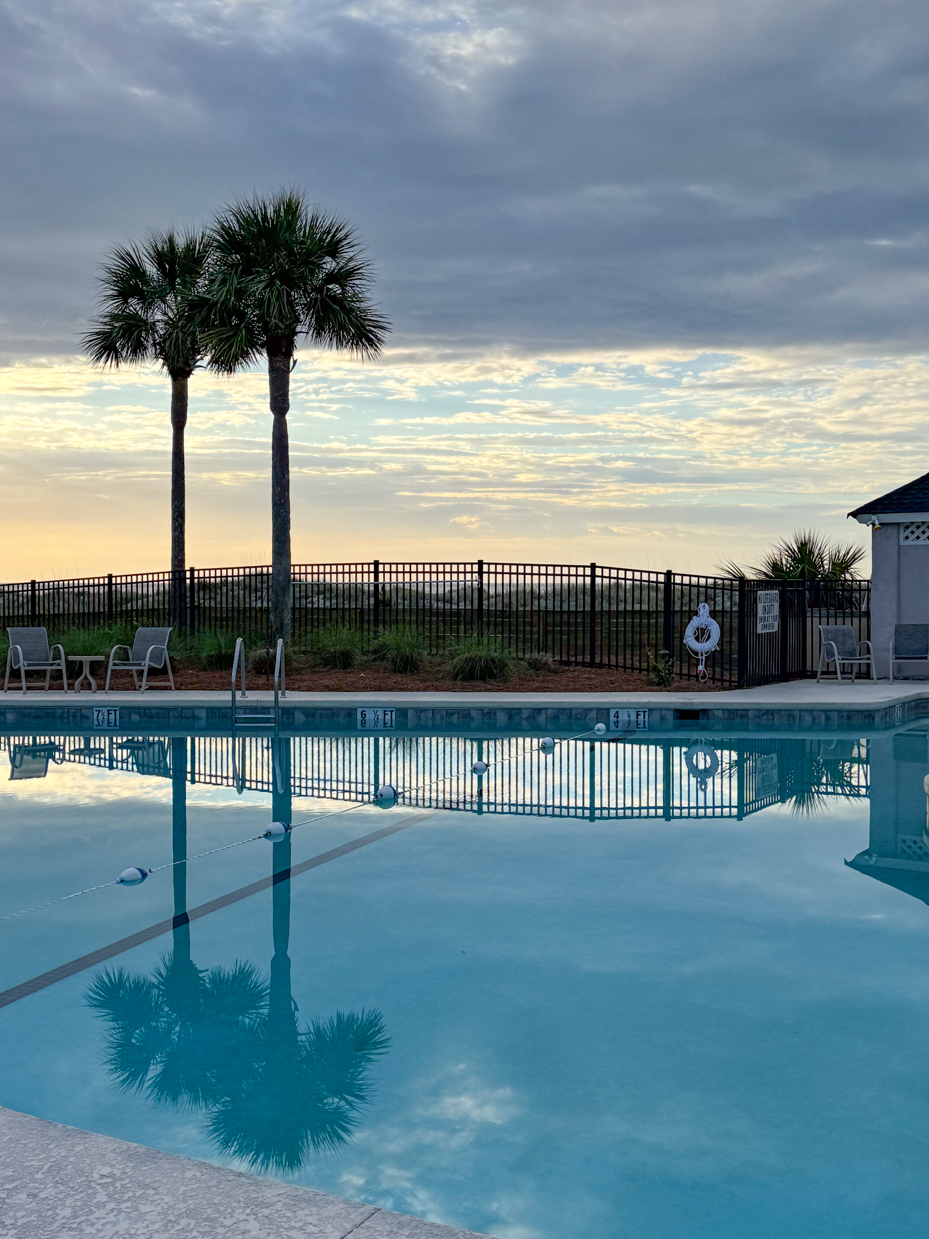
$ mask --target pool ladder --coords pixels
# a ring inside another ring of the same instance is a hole
[[[242,702],[247,700],[244,638],[239,637],[236,641],[231,681],[231,716],[233,729],[240,727],[278,729],[280,720],[280,699],[286,696],[286,676],[284,646],[284,639],[278,639],[275,653],[273,710],[269,712],[261,709],[253,710],[251,706],[242,706]],[[237,674],[240,682],[237,699],[236,681]]]

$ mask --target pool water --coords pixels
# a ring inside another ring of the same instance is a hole
[[[685,736],[563,742],[546,758],[534,738],[428,738],[6,737],[0,814],[0,1105],[127,1140],[268,1175],[506,1239],[579,1239],[593,1235],[651,1239],[913,1236],[924,1232],[929,1193],[929,908],[929,844],[922,779],[929,769],[929,735],[917,730],[862,739],[807,737],[703,740]],[[387,811],[367,802],[384,781],[396,786],[399,802]],[[112,883],[129,865],[155,870],[135,888]],[[260,838],[273,819],[295,824],[283,844]]]

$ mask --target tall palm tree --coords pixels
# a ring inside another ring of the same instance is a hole
[[[159,362],[171,379],[172,460],[171,465],[171,618],[174,623],[185,622],[185,541],[186,503],[184,438],[188,415],[188,382],[204,353],[194,298],[202,292],[209,256],[209,238],[202,230],[178,231],[151,231],[141,244],[116,246],[105,261],[99,279],[98,315],[81,341],[93,364],[112,367],[149,362]]]
[[[341,218],[312,207],[299,190],[284,190],[234,203],[222,210],[211,228],[213,259],[204,307],[209,366],[218,372],[232,374],[263,357],[267,360],[272,421],[272,553],[271,622],[273,639],[289,636],[291,603],[291,524],[289,451],[287,417],[290,405],[290,375],[294,366],[298,339],[303,336],[316,346],[344,350],[364,358],[378,355],[390,326],[370,300],[372,272],[353,228]]]

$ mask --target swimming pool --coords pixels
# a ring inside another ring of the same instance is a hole
[[[929,768],[926,727],[864,738],[647,736],[565,740],[547,757],[534,737],[11,736],[3,739],[8,777],[0,786],[0,1010],[0,1104],[53,1120],[510,1239],[572,1239],[595,1234],[643,1237],[913,1236],[924,1227],[929,1088],[924,1067],[929,1004],[929,846],[922,780]],[[362,804],[387,782],[399,791],[394,808]],[[273,819],[295,823],[282,844],[261,837]],[[154,870],[139,886],[112,884],[130,866]]]

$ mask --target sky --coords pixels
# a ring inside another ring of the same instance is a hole
[[[707,571],[724,558],[753,563],[776,538],[806,525],[864,544],[867,531],[845,519],[849,509],[929,469],[927,380],[929,63],[924,6],[908,0],[872,5],[859,0],[559,0],[413,3],[408,0],[69,0],[0,0],[0,519],[4,532],[0,580],[167,568],[169,555],[169,388],[158,371],[93,372],[79,353],[105,251],[152,228],[203,223],[227,201],[290,184],[355,223],[376,269],[375,297],[394,327],[383,357],[372,363],[300,349],[291,414],[295,562],[367,559],[516,559]],[[192,380],[188,448],[188,562],[201,567],[268,562],[270,550],[269,420],[264,376],[259,371],[230,380],[198,372]]]

